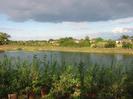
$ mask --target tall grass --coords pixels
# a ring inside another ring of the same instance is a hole
[[[7,94],[12,93],[16,93],[19,95],[33,91],[36,95],[40,95],[41,86],[42,87],[46,87],[47,89],[47,95],[43,98],[48,99],[70,99],[122,99],[132,99],[133,97],[133,66],[129,69],[125,69],[126,65],[125,67],[118,64],[113,64],[113,62],[111,66],[101,66],[98,64],[87,66],[82,62],[80,62],[80,64],[76,66],[71,65],[67,65],[66,66],[65,61],[63,66],[58,66],[59,63],[55,60],[50,62],[48,61],[46,55],[43,60],[41,60],[35,56],[33,57],[32,61],[24,60],[19,59],[21,58],[15,59],[9,58],[6,56],[1,60],[0,61],[0,99],[4,98],[2,97],[7,97]]]

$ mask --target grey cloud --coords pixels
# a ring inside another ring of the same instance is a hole
[[[4,14],[8,16],[9,18],[10,19],[16,21],[21,21],[32,20],[44,22],[56,22],[73,21],[77,22],[86,21],[91,21],[89,22],[96,21],[102,21],[118,19],[120,18],[133,17],[133,0],[0,0],[0,14]]]

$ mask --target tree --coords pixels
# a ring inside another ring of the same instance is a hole
[[[85,39],[86,41],[90,41],[90,40],[89,36],[86,36]]]
[[[90,47],[90,45],[91,45],[89,36],[87,36],[83,39],[81,39],[78,45],[80,47]]]
[[[63,38],[59,39],[59,45],[61,46],[68,47],[72,47],[77,46],[77,45],[72,37],[65,37],[67,38]]]
[[[133,42],[133,36],[132,36],[130,38]]]
[[[6,33],[0,32],[0,45],[7,44],[9,41],[10,35],[9,35]]]
[[[129,39],[129,36],[127,35],[122,35],[121,39]]]
[[[125,48],[133,48],[133,44],[128,42],[123,42],[122,47]]]
[[[96,38],[95,39],[96,42],[100,42],[104,41],[104,39],[100,37]]]
[[[105,47],[108,48],[115,48],[116,46],[116,45],[115,41],[110,40],[106,43],[108,44],[105,44]]]
[[[86,40],[80,40],[79,45],[81,47],[90,47],[91,44],[89,39],[84,39]]]

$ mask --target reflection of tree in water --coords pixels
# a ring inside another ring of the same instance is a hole
[[[92,64],[90,60],[90,54],[82,53],[73,53],[61,52],[59,56],[61,60],[61,62],[60,60],[61,64],[63,64],[64,66],[64,64],[68,65],[72,65],[76,66],[80,64],[80,62],[83,62],[85,66],[93,65]]]
[[[36,55],[39,59],[43,60],[44,56],[46,56],[48,62],[51,64],[56,61],[57,61],[57,65],[59,66],[68,65],[73,65],[77,66],[81,61],[86,65],[84,66],[88,66],[96,64],[103,65],[107,65],[107,66],[111,64],[119,63],[119,64],[127,66],[131,66],[133,63],[133,56],[129,55],[115,54],[100,54],[88,53],[66,52],[30,52],[18,51],[16,52],[8,52],[0,53],[0,58],[1,60],[4,56],[5,55],[9,56],[7,57],[12,57],[16,58],[18,57],[22,60],[27,60],[31,61],[33,56]]]

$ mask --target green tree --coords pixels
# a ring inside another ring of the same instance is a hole
[[[115,48],[116,46],[116,45],[115,41],[109,40],[105,45],[106,48]]]
[[[104,41],[104,39],[100,37],[96,38],[95,39],[96,42],[100,42]]]
[[[129,39],[129,36],[127,35],[122,35],[121,39]]]
[[[59,41],[59,45],[61,46],[68,47],[72,47],[77,45],[72,37],[67,37],[65,38],[61,38]]]
[[[78,45],[80,47],[90,47],[91,43],[90,44],[90,39],[87,35],[85,38],[86,39],[81,39]]]
[[[90,45],[90,40],[85,40],[87,39],[83,40],[80,40],[79,45],[81,47],[90,47],[91,43]]]
[[[7,44],[9,41],[10,35],[9,35],[6,33],[0,32],[0,45]]]
[[[123,48],[133,48],[133,44],[128,42],[123,42],[122,45]]]
[[[130,38],[133,42],[133,36],[132,36]]]
[[[86,41],[90,41],[90,40],[89,36],[86,36],[85,39]]]

